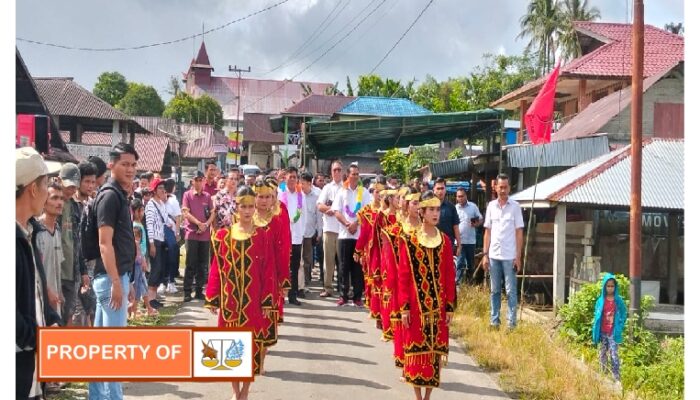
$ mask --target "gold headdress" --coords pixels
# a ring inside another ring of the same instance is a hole
[[[237,206],[238,205],[254,205],[255,203],[255,196],[254,196],[247,194],[249,195],[238,196],[235,198]]]
[[[400,197],[403,197],[409,194],[410,190],[408,187],[405,186],[400,189],[399,189],[398,193]]]
[[[433,198],[426,200],[420,202],[420,206],[421,208],[432,207],[440,207],[441,203],[440,199],[436,197],[433,197]]]
[[[276,190],[273,188],[269,186],[265,185],[260,185],[262,186],[254,186],[253,189],[257,196],[258,195],[268,195],[266,194],[274,195]]]
[[[376,191],[380,191],[380,192],[384,190],[385,188],[385,186],[383,184],[376,182],[369,187]]]
[[[416,201],[420,200],[420,193],[414,193],[412,194],[408,194],[405,196],[405,200],[409,202],[412,201]]]

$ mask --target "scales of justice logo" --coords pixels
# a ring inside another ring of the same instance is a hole
[[[211,370],[231,370],[241,365],[244,353],[245,345],[241,339],[209,339],[206,343],[202,340],[203,349],[202,350],[201,364]]]

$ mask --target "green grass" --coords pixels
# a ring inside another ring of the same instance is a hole
[[[88,383],[82,382],[69,382],[67,386],[60,391],[56,393],[51,393],[47,395],[47,399],[54,400],[83,400],[87,399],[88,391]]]
[[[180,307],[181,303],[178,302],[172,305],[165,306],[158,310],[159,315],[155,316],[144,316],[130,320],[128,323],[128,327],[146,327],[163,326],[167,326],[172,319],[176,314]]]

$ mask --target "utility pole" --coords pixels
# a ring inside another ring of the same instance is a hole
[[[250,66],[246,69],[238,68],[235,64],[232,68],[229,64],[229,71],[237,74],[238,81],[237,98],[237,105],[236,128],[236,143],[238,144],[239,154],[239,161],[242,157],[242,145],[240,142],[240,136],[239,125],[240,115],[241,93],[241,76],[243,72],[251,72],[251,68]]]
[[[632,43],[632,85],[631,90],[632,94],[631,111],[631,182],[630,205],[630,245],[629,270],[631,285],[631,313],[639,316],[641,297],[641,227],[642,218],[641,211],[642,153],[642,126],[643,100],[642,95],[644,56],[644,9],[643,0],[634,0],[634,13]],[[630,334],[632,338],[632,332],[635,327],[631,325]]]

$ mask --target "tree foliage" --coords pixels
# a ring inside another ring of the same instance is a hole
[[[569,60],[581,56],[581,48],[576,31],[574,28],[573,21],[592,21],[599,20],[601,16],[600,10],[596,7],[589,7],[588,0],[564,0],[562,11],[562,20],[558,32],[558,43],[561,51],[562,59]]]
[[[119,102],[125,95],[128,89],[128,85],[125,77],[117,71],[113,72],[103,72],[98,78],[93,90],[93,94],[113,106],[117,105]]]
[[[173,75],[171,75],[168,80],[168,83],[166,91],[169,94],[174,97],[175,96],[181,91],[181,86],[180,81],[177,76]]]
[[[223,110],[217,101],[208,95],[203,95],[196,99],[184,92],[180,92],[168,103],[163,113],[163,117],[176,119],[178,121],[183,122],[203,124],[213,124],[216,130],[221,130],[223,123]]]
[[[463,149],[462,147],[458,147],[454,149],[448,154],[448,160],[453,160],[464,157],[463,156]]]
[[[126,93],[116,106],[121,110],[128,115],[133,116],[161,116],[165,108],[164,103],[157,92],[152,86],[148,86],[138,83],[130,82]]]
[[[684,35],[684,26],[682,22],[675,23],[671,22],[664,25],[664,29],[669,32],[680,35]]]
[[[439,160],[439,150],[433,146],[427,145],[417,147],[413,147],[408,158],[408,174],[410,178],[419,177],[417,170],[428,164]]]
[[[403,182],[407,182],[409,176],[407,166],[408,168],[408,157],[397,148],[392,148],[381,158],[380,163],[385,175],[395,175],[400,176]]]
[[[354,96],[353,91],[353,89],[349,76],[346,76],[346,86],[347,96]]]
[[[399,81],[388,78],[382,79],[379,75],[373,74],[369,75],[362,75],[358,77],[358,85],[357,96],[376,96],[383,97],[406,98],[411,98],[415,92],[413,86],[416,81],[411,81],[404,85]]]

